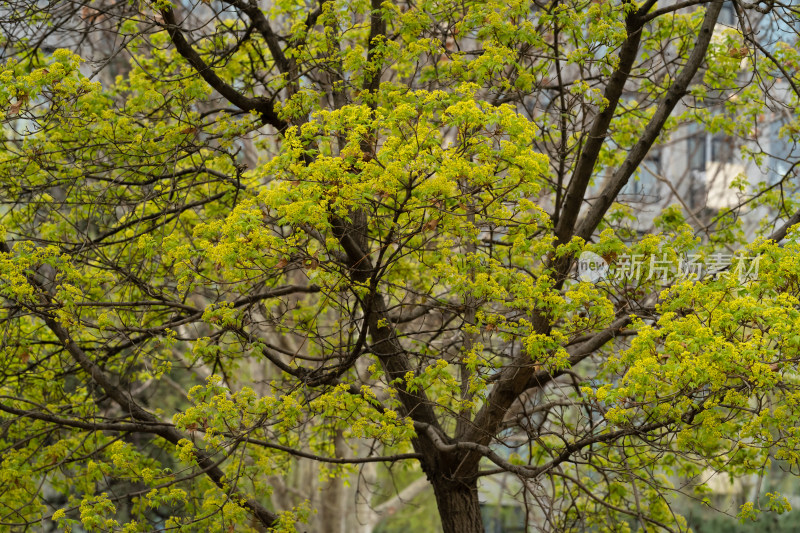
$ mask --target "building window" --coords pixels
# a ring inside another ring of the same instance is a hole
[[[739,146],[736,139],[723,133],[711,134],[701,129],[700,125],[692,124],[690,128],[690,133],[687,139],[687,157],[689,170],[703,172],[707,170],[710,163],[732,163],[736,158]]]
[[[723,3],[722,8],[718,17],[717,22],[724,25],[729,26],[735,26],[736,20],[736,15],[732,0],[728,0]]]
[[[619,199],[624,201],[648,203],[656,202],[660,199],[659,190],[659,183],[658,179],[661,174],[661,156],[659,152],[654,150],[650,152],[642,162],[636,172],[620,192]]]
[[[736,148],[735,140],[731,137],[723,134],[717,134],[710,137],[711,150],[710,161],[722,163],[728,163],[733,161]]]
[[[745,173],[745,167],[742,162],[739,153],[741,140],[720,132],[713,134],[703,131],[699,125],[692,124],[687,139],[687,162],[690,181],[682,190],[688,206],[693,209],[709,208],[718,210],[735,206],[740,202],[737,191],[732,185]]]
[[[693,123],[689,125],[690,134],[687,139],[687,156],[688,166],[690,171],[705,171],[706,165],[706,154],[707,150],[706,146],[707,134],[703,131],[699,125]]]

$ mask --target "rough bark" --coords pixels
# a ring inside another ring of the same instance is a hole
[[[476,478],[470,481],[460,480],[452,480],[442,477],[433,479],[432,483],[435,495],[444,533],[484,533],[484,527],[480,510]]]
[[[344,476],[337,476],[321,486],[321,503],[319,527],[318,531],[321,533],[345,533],[347,530],[345,526],[345,519],[347,515],[347,502],[345,499],[345,493]],[[334,441],[335,450],[337,457],[345,455],[345,444],[343,435],[340,430],[335,436]]]

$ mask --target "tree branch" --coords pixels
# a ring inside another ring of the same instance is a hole
[[[151,432],[176,445],[186,437],[173,427],[165,426],[162,421],[139,405],[129,394],[114,384],[98,365],[91,360],[53,315],[40,312],[37,313],[51,331],[58,339],[73,359],[107,395],[135,420],[154,428]],[[198,464],[219,488],[226,491],[230,490],[224,481],[225,474],[207,453],[197,448],[193,448],[192,453]],[[233,499],[245,507],[267,528],[271,527],[279,517],[265,508],[255,500],[237,492],[233,492]],[[31,275],[27,275],[28,281],[37,291],[44,304],[48,306],[53,304],[47,300],[47,293],[43,286]],[[4,241],[0,241],[0,252],[10,254],[10,249]]]
[[[393,327],[382,295],[377,292],[375,285],[376,281],[372,280],[371,293],[363,303],[364,313],[368,318],[367,325],[372,341],[370,349],[380,359],[390,381],[400,380],[398,385],[399,397],[408,416],[415,420],[439,428],[438,420],[424,391],[410,392],[403,382],[406,374],[413,370]],[[374,271],[374,267],[369,256],[365,254],[347,229],[346,222],[334,217],[333,224],[335,233],[346,254],[354,279],[358,281],[366,281]]]
[[[278,41],[278,36],[274,33],[265,15],[255,2],[249,2],[241,0],[224,0],[229,4],[235,7],[248,16],[264,39],[275,62],[280,72],[286,76],[289,87],[289,95],[294,94],[297,89],[297,69],[294,59],[287,58]]]
[[[596,117],[587,135],[587,140],[581,152],[570,180],[555,232],[559,245],[569,241],[597,161],[603,145],[630,72],[638,53],[641,36],[641,22],[634,12],[626,17],[627,37],[620,49],[618,67],[609,80],[603,95],[608,104]]]
[[[768,238],[768,240],[772,240],[776,242],[779,242],[785,238],[787,234],[789,229],[796,224],[800,223],[800,211],[799,211],[789,218],[783,226],[771,234]]]
[[[692,52],[686,64],[660,103],[637,143],[629,151],[628,156],[603,189],[598,198],[580,224],[575,234],[583,239],[588,240],[629,179],[643,160],[661,132],[664,125],[675,107],[686,92],[688,87],[704,60],[724,0],[715,0],[708,7]]]
[[[367,64],[367,72],[364,79],[364,89],[372,93],[376,91],[380,85],[381,73],[380,65],[375,64],[378,57],[377,46],[378,40],[386,36],[387,26],[382,14],[382,0],[371,0],[370,21],[370,31],[368,43]],[[375,68],[375,72],[370,71]]]
[[[47,413],[36,411],[19,409],[2,404],[0,404],[0,410],[22,418],[28,418],[42,421],[54,424],[60,426],[69,427],[91,431],[105,431],[126,432],[149,433],[157,433],[162,428],[170,425],[162,422],[156,425],[148,423],[108,422],[89,422],[62,417]]]
[[[278,116],[271,101],[264,97],[247,97],[239,92],[219,77],[205,62],[202,58],[186,39],[176,21],[173,8],[164,8],[160,12],[164,20],[164,26],[178,52],[212,88],[232,104],[245,111],[255,111],[260,115],[263,123],[271,125],[281,132],[287,128],[288,124]]]
[[[359,464],[379,462],[394,462],[411,459],[421,459],[423,455],[416,453],[404,453],[387,456],[340,458],[334,458],[326,457],[306,452],[285,446],[258,439],[246,437],[237,439],[239,440],[267,448],[278,450],[297,457],[309,459],[314,461],[335,464]]]

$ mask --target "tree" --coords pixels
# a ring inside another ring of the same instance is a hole
[[[710,471],[735,476],[762,471],[771,460],[798,468],[798,278],[798,188],[791,180],[796,162],[773,184],[736,180],[740,205],[720,211],[668,206],[639,240],[635,212],[616,202],[655,148],[683,136],[689,123],[736,140],[743,156],[766,168],[773,148],[759,131],[767,114],[790,111],[779,133],[788,146],[798,137],[797,8],[776,2],[693,0],[664,5],[626,1],[508,2],[275,1],[30,2],[13,0],[2,8],[5,62],[0,78],[4,133],[0,162],[2,299],[0,525],[22,531],[38,523],[62,529],[125,530],[287,531],[309,518],[309,507],[280,508],[269,484],[301,458],[319,461],[333,478],[367,463],[418,465],[433,488],[444,532],[483,532],[477,483],[487,477],[514,476],[531,527],[555,531],[685,531],[685,522],[671,506],[677,492],[703,496]],[[758,276],[746,277],[739,262],[696,280],[653,276],[655,266],[692,258],[709,262],[727,248],[758,258]],[[588,283],[574,277],[575,259],[589,251],[628,274]],[[741,506],[742,520],[790,508],[785,497],[773,492]],[[766,213],[754,239],[739,216],[755,206]],[[727,28],[717,22],[724,8],[733,15]],[[665,178],[682,201],[686,190]]]

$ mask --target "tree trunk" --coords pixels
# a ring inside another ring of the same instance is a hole
[[[478,497],[477,480],[467,481],[452,481],[441,479],[436,479],[432,482],[444,533],[484,533],[484,529]]]
[[[345,521],[348,514],[346,508],[344,478],[346,474],[341,474],[332,479],[325,485],[321,489],[321,506],[317,530],[321,533],[346,533]],[[336,457],[340,457],[344,456],[346,451],[343,433],[337,430],[334,440],[334,453]]]

